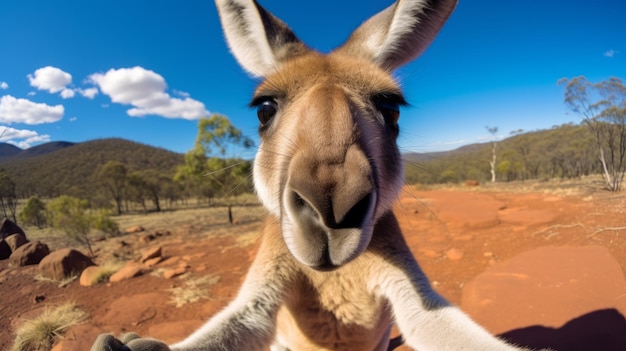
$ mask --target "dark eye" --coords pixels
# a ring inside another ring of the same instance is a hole
[[[276,115],[278,107],[274,100],[265,100],[257,105],[257,115],[259,120],[262,125],[266,124],[271,121],[272,118]]]
[[[400,116],[400,106],[407,105],[404,99],[401,95],[391,94],[381,94],[373,96],[372,100],[376,108],[382,116],[386,125],[393,127],[397,126],[398,121]]]
[[[385,122],[393,125],[397,124],[400,116],[400,104],[393,102],[382,102],[375,105],[380,112],[384,118]]]

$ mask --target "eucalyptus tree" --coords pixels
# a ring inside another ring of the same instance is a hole
[[[612,191],[619,191],[624,178],[626,167],[626,88],[620,78],[613,77],[596,83],[590,82],[584,75],[570,79],[564,77],[557,82],[565,88],[565,104],[574,112],[582,116],[582,122],[594,136],[599,160],[602,166],[602,172],[607,188]]]

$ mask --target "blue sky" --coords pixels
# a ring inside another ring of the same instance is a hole
[[[88,1],[4,0],[0,2],[0,132],[7,128],[0,140],[25,148],[49,141],[80,142],[97,138],[120,137],[184,153],[192,147],[197,130],[197,118],[212,113],[224,114],[247,135],[256,140],[257,118],[246,105],[257,82],[247,76],[227,51],[213,1],[134,0]],[[626,5],[623,0],[559,0],[549,1],[461,0],[457,9],[430,48],[420,58],[394,73],[404,88],[411,106],[402,111],[400,145],[403,151],[425,152],[452,149],[465,144],[491,140],[485,126],[498,126],[500,139],[519,129],[530,131],[581,120],[563,105],[563,89],[555,84],[559,78],[583,75],[594,82],[614,76],[626,78],[626,26],[623,21]],[[289,24],[298,36],[313,48],[326,52],[340,45],[358,25],[370,16],[392,3],[388,0],[318,0],[314,2],[261,0],[261,4]],[[237,156],[252,157],[251,152]]]

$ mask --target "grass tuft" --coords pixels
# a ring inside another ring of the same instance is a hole
[[[42,314],[35,318],[24,322],[18,329],[16,333],[16,337],[13,345],[9,351],[37,351],[50,350],[58,338],[62,337],[63,333],[70,327],[80,323],[86,319],[86,313],[76,307],[75,303],[67,303],[55,308],[48,308]]]
[[[217,284],[220,280],[219,276],[208,275],[197,279],[186,281],[184,286],[170,289],[168,290],[172,292],[172,300],[169,302],[176,305],[177,308],[189,303],[195,302],[201,299],[209,299],[210,297],[206,291],[209,286]]]
[[[102,265],[98,266],[98,270],[93,283],[96,284],[107,283],[110,277],[121,269],[125,264],[125,262],[120,260],[107,260]]]

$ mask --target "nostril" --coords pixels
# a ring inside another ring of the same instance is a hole
[[[300,209],[307,206],[307,203],[297,192],[293,192],[293,203],[295,208]]]
[[[341,218],[336,218],[337,226],[339,228],[361,228],[366,216],[367,216],[370,209],[372,198],[372,193],[369,193],[360,200]]]
[[[293,209],[300,216],[309,216],[309,218],[315,218],[319,217],[318,210],[317,212],[316,207],[299,194],[297,191],[293,191],[291,197],[291,205]]]

